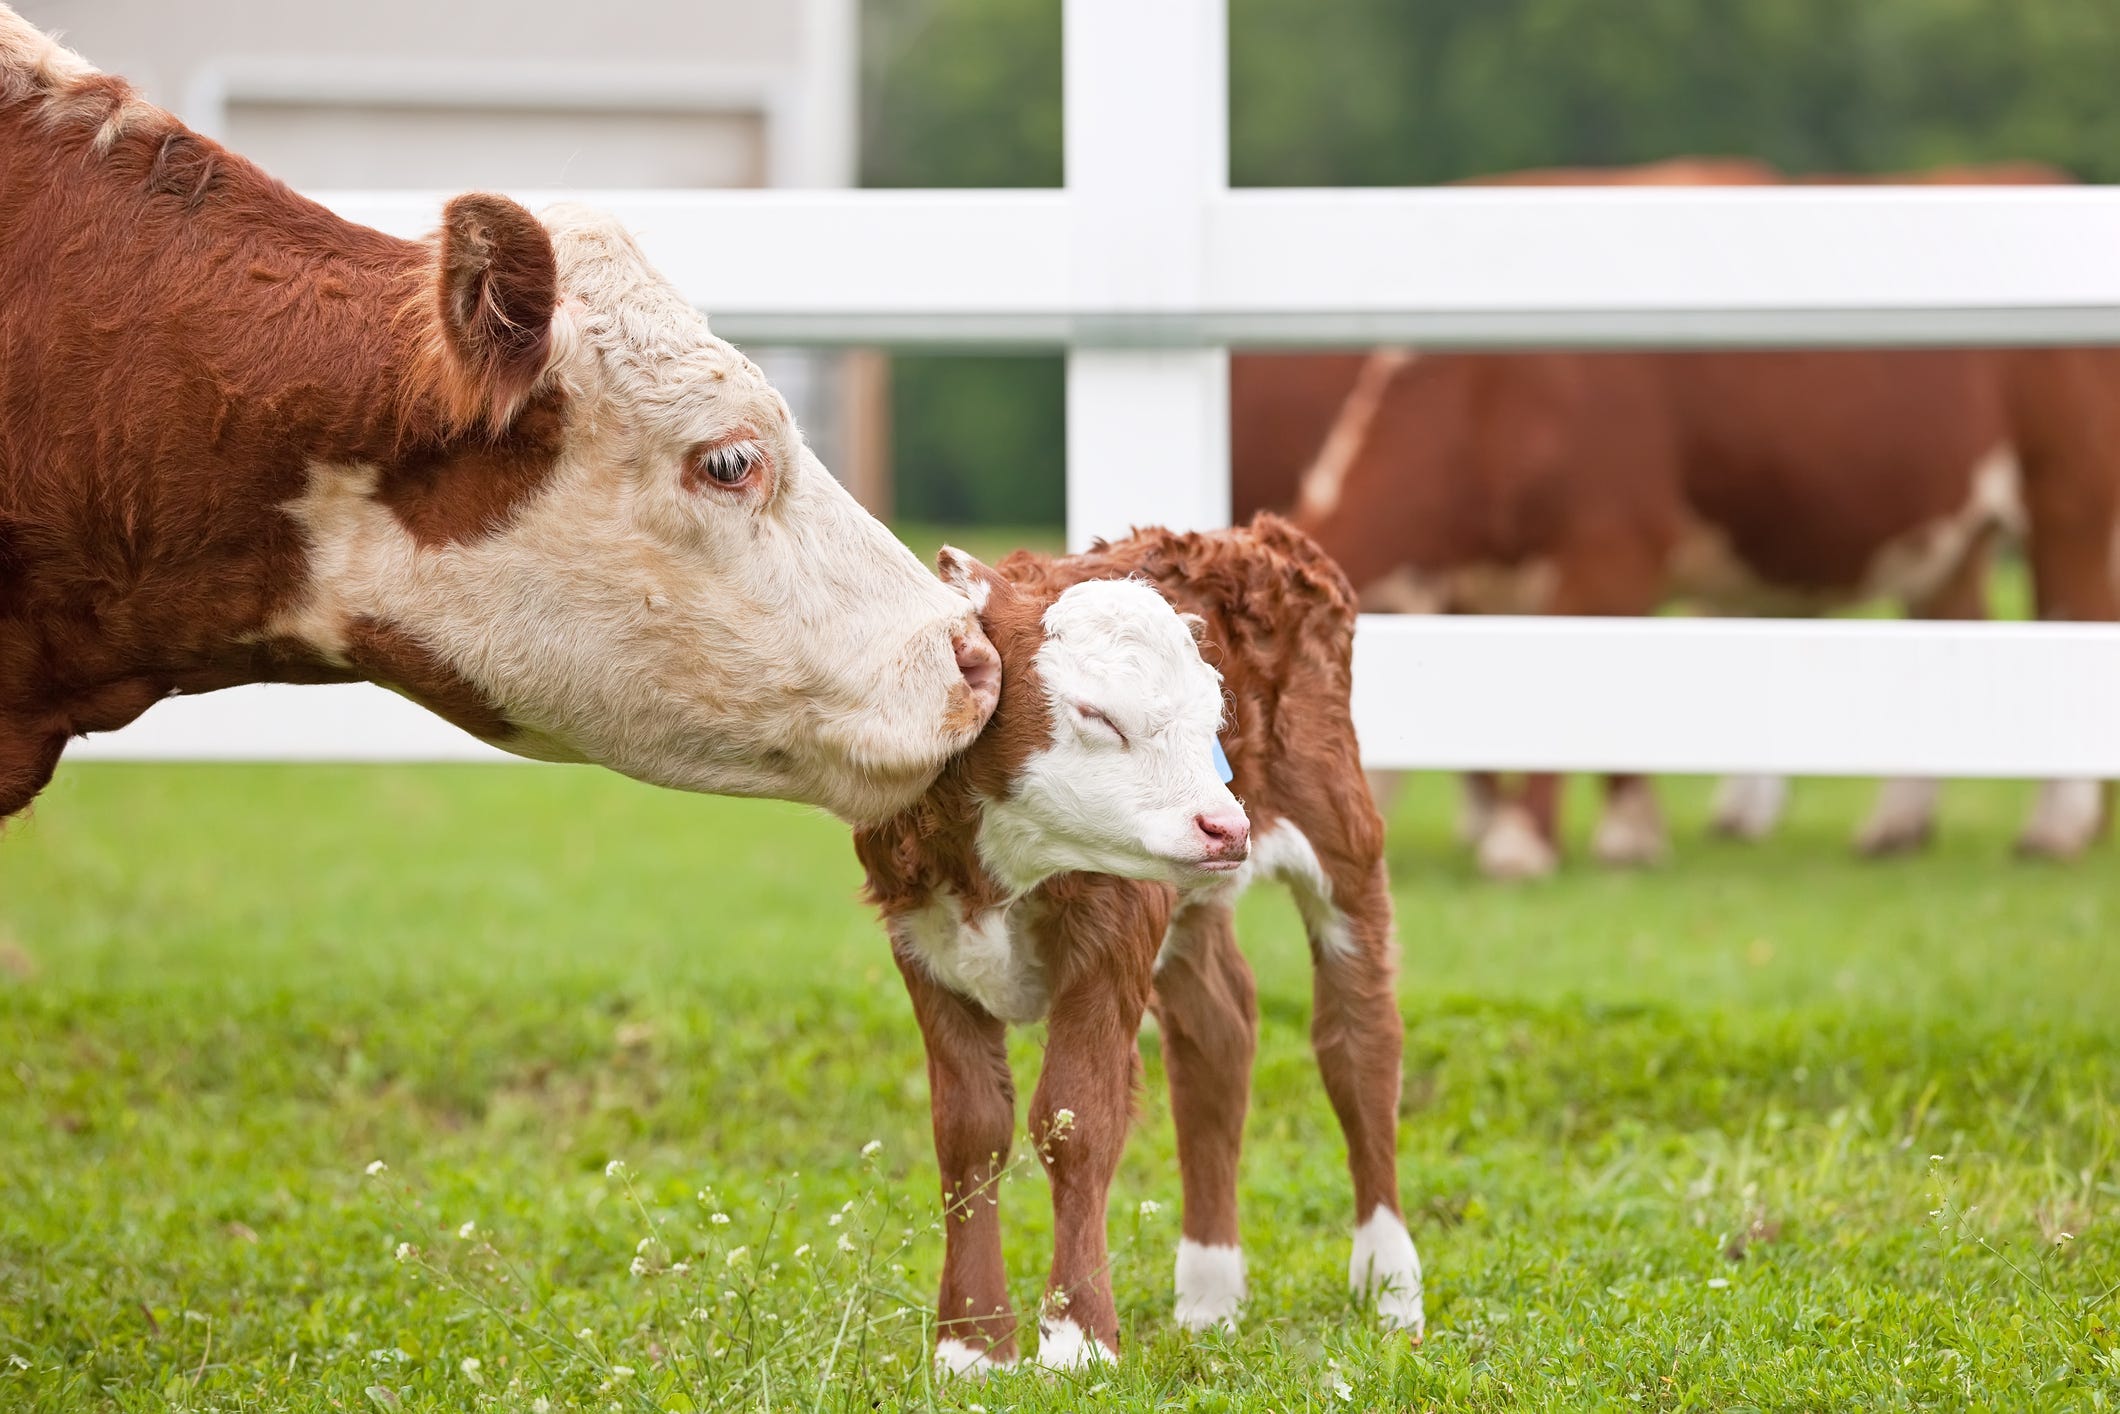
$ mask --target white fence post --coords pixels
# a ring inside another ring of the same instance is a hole
[[[1226,0],[1068,0],[1064,14],[1064,123],[1073,287],[1078,310],[1122,312],[1197,308],[1206,285],[1209,202],[1227,186]],[[1067,389],[1067,536],[1076,549],[1097,535],[1118,536],[1136,523],[1210,529],[1228,523],[1228,355],[1221,348],[1153,349],[1079,345],[1070,350]]]

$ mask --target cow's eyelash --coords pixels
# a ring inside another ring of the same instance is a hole
[[[1084,720],[1098,723],[1109,729],[1118,738],[1122,745],[1130,745],[1129,737],[1108,714],[1092,706],[1081,703],[1075,703],[1075,710]]]

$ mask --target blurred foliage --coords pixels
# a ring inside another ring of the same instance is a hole
[[[1231,181],[1237,185],[1372,185],[1429,183],[1533,166],[1624,164],[1683,154],[1755,156],[1796,172],[1879,172],[1975,161],[2042,159],[2089,181],[2120,181],[2120,0],[1492,0],[1230,0]],[[864,0],[863,183],[873,186],[1041,186],[1062,180],[1060,0]],[[892,406],[901,509],[923,518],[1028,521],[1058,517],[1064,426],[1060,363],[1050,359],[939,358],[900,362]]]
[[[1619,7],[1602,0],[1231,0],[1231,177],[1237,185],[1375,185],[1428,183],[1533,166],[1626,164],[1683,154],[1755,156],[1796,172],[1877,172],[1973,161],[2043,159],[2096,182],[2120,179],[2120,113],[2111,78],[2120,68],[2120,6],[2105,0],[1638,0]]]

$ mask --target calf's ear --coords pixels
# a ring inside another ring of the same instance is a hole
[[[442,382],[450,409],[460,422],[499,431],[510,423],[544,373],[550,354],[559,295],[555,253],[547,231],[528,210],[502,195],[475,192],[457,196],[446,205],[437,246],[436,311],[443,350]]]
[[[984,617],[995,588],[1005,583],[996,572],[967,552],[945,544],[938,553],[937,564],[938,573],[944,582],[964,595],[972,602],[975,611]]]
[[[1208,642],[1208,623],[1201,615],[1191,612],[1181,611],[1178,616],[1187,629],[1196,645],[1203,646]]]

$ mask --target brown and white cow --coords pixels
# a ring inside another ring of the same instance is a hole
[[[1008,1026],[1047,1021],[1047,1056],[1028,1119],[1053,1186],[1056,1247],[1040,1320],[1039,1362],[1060,1367],[1116,1354],[1119,1336],[1107,1262],[1105,1205],[1127,1130],[1143,1010],[1159,1019],[1185,1195],[1174,1314],[1190,1330],[1232,1323],[1245,1293],[1235,1182],[1257,1029],[1253,978],[1233,935],[1233,902],[1254,877],[1274,877],[1294,890],[1315,962],[1314,1050],[1348,1145],[1356,1218],[1350,1280],[1391,1326],[1419,1335],[1423,1322],[1420,1266],[1397,1200],[1396,1139],[1402,1038],[1382,824],[1361,771],[1349,704],[1354,599],[1342,574],[1278,517],[1260,516],[1249,529],[1185,536],[1154,530],[1062,560],[1018,553],[992,569],[945,549],[942,570],[971,594],[1004,661],[1000,704],[988,729],[914,808],[856,840],[927,1046],[936,1149],[947,1220],[937,1362],[966,1373],[1016,1358],[1016,1324],[1005,1286],[995,1185],[1011,1145],[1016,1106],[1004,1042]],[[1215,769],[1218,735],[1243,810]]]
[[[456,197],[433,240],[409,243],[342,220],[136,96],[0,5],[0,818],[29,805],[72,736],[120,727],[165,696],[258,681],[374,680],[403,692],[477,735],[524,756],[597,762],[660,785],[807,800],[854,819],[879,819],[917,796],[992,710],[997,662],[967,606],[856,505],[809,452],[781,397],[656,272],[611,218],[571,206],[534,216],[499,195]]]
[[[1262,419],[1298,419],[1317,439],[1297,497],[1299,522],[1345,565],[1369,608],[1387,611],[1642,614],[1675,597],[1719,613],[1807,614],[1883,596],[1924,617],[1981,617],[1988,549],[1997,538],[2028,529],[2040,613],[2047,618],[2112,619],[2116,611],[2110,548],[2120,517],[2120,468],[2111,449],[2120,413],[2120,357],[2102,350],[1437,355],[1388,350],[1365,359],[1258,356],[1236,360],[1234,396],[1277,383],[1343,394],[1328,423],[1286,391],[1234,406],[1238,506],[1270,504],[1293,489],[1288,463],[1241,450],[1248,441],[1277,449],[1292,435]],[[1474,777],[1474,828],[1488,872],[1520,875],[1552,868],[1558,777],[1534,776],[1513,799],[1493,777]],[[2061,856],[2081,852],[2102,826],[2100,787],[2076,780],[2047,784],[2021,839],[2026,851]],[[1611,862],[1643,862],[1663,852],[1663,831],[1647,781],[1613,777],[1594,849]],[[1868,853],[1918,846],[1932,829],[1935,782],[1888,782],[1857,842]],[[1784,796],[1780,782],[1747,778],[1725,783],[1717,826],[1747,836],[1769,828]],[[1925,180],[1962,183],[2055,180],[2058,174],[2027,167],[1931,173]],[[1659,179],[1757,183],[1772,174],[1675,163]],[[1540,173],[1514,179],[1525,184],[1588,180],[1594,173]]]

